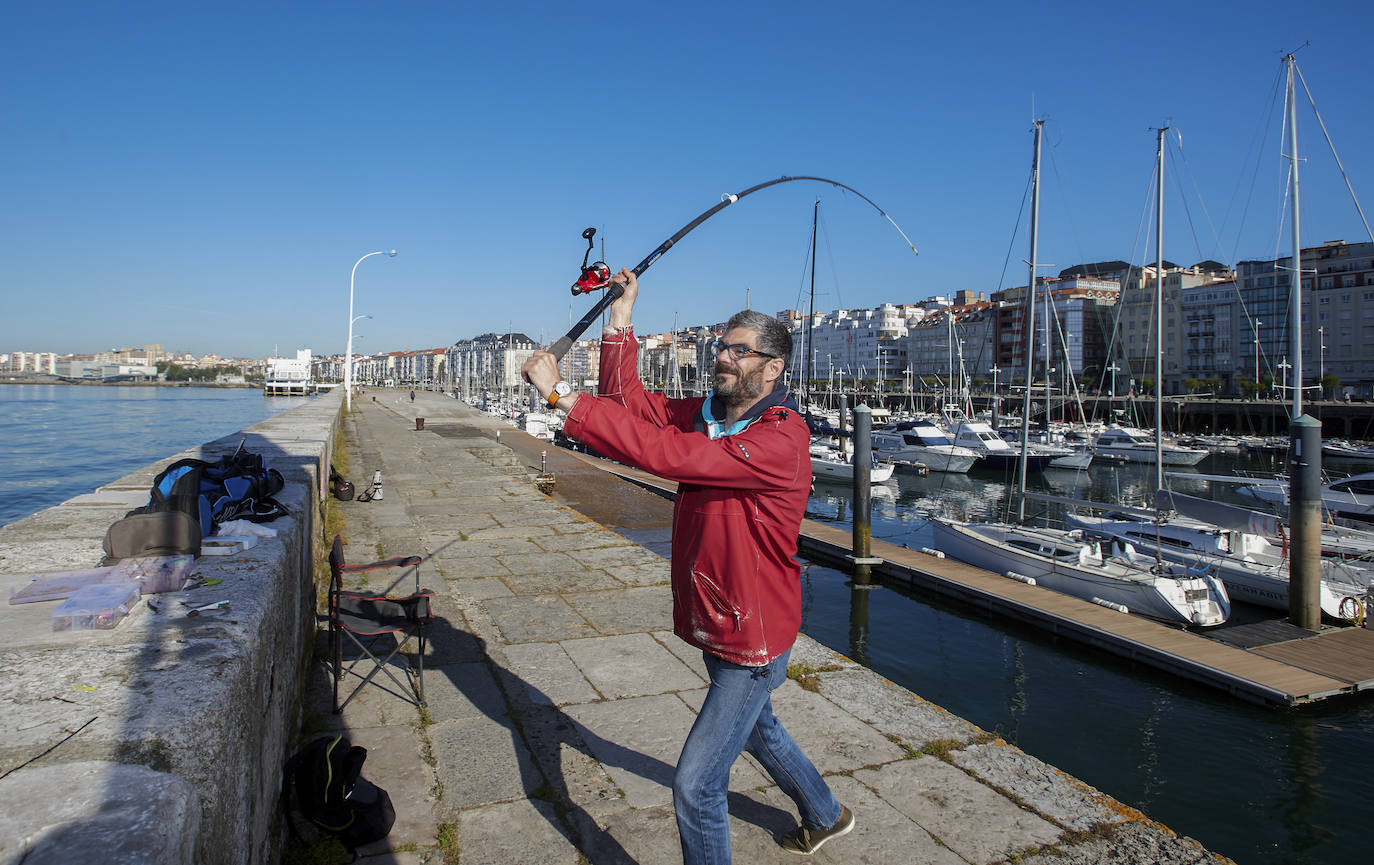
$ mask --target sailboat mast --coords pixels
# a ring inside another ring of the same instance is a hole
[[[1039,189],[1040,155],[1043,120],[1035,120],[1034,127],[1030,237],[1029,276],[1027,293],[1025,342],[1026,358],[1025,394],[1023,400],[1021,431],[1022,435],[1022,446],[1018,470],[1018,522],[1025,522],[1025,501],[1028,469],[1029,423],[1031,404],[1031,387],[1033,371],[1033,358],[1035,303],[1035,292],[1038,246]]]
[[[808,306],[806,352],[806,380],[803,384],[801,391],[806,402],[806,415],[810,416],[811,406],[811,396],[809,392],[810,384],[814,377],[814,351],[813,334],[814,312],[814,296],[817,230],[819,200],[815,200],[813,211],[813,228],[811,242],[810,292]]]
[[[1162,439],[1163,435],[1162,390],[1163,371],[1162,330],[1164,321],[1163,314],[1163,268],[1162,243],[1165,157],[1164,152],[1165,137],[1168,127],[1161,127],[1157,132],[1156,225],[1155,229],[1156,243],[1155,306],[1154,322],[1155,340],[1155,484],[1157,490],[1164,488]]]
[[[1303,378],[1301,300],[1301,249],[1300,242],[1298,153],[1297,130],[1295,57],[1291,54],[1286,57],[1290,163],[1291,168],[1292,232],[1292,261],[1289,322],[1290,332],[1290,353],[1292,357],[1295,384],[1292,405],[1292,417],[1297,418],[1303,414]]]

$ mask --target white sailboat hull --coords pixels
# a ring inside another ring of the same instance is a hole
[[[1214,568],[1231,598],[1260,606],[1283,610],[1289,610],[1289,562],[1286,556],[1257,552],[1238,555],[1218,548],[1222,531],[1211,527],[1193,525],[1192,521],[1178,520],[1159,527],[1160,536],[1175,542],[1160,544],[1152,538],[1157,528],[1152,522],[1072,515],[1066,517],[1068,525],[1096,536],[1118,537],[1128,541],[1142,552],[1187,566],[1202,562]],[[1323,613],[1333,619],[1341,619],[1353,611],[1347,598],[1354,598],[1358,609],[1363,609],[1365,594],[1374,571],[1333,559],[1323,559],[1320,604]],[[1271,546],[1256,536],[1251,545],[1265,547]],[[1178,543],[1188,544],[1187,548],[1178,547]]]
[[[811,460],[814,480],[850,483],[854,482],[854,468],[852,463],[834,458],[817,456],[813,454]],[[895,467],[891,462],[879,462],[870,468],[870,484],[883,483],[892,477]]]
[[[1131,446],[1094,446],[1092,452],[1106,456],[1116,456],[1127,461],[1154,464],[1156,460],[1156,452],[1153,446],[1129,445]],[[1162,451],[1162,464],[1168,466],[1194,466],[1209,455],[1209,451],[1198,448],[1185,448],[1177,446],[1166,446]]]
[[[1129,612],[1176,624],[1215,625],[1223,623],[1229,614],[1229,599],[1221,585],[1200,577],[1184,579],[1151,573],[1148,569],[1091,555],[1091,546],[1072,533],[995,524],[975,524],[944,520],[932,521],[936,547],[954,559],[1001,574],[1011,572],[1035,579],[1038,585],[1087,601],[1101,600],[1127,607]],[[1039,555],[1026,550],[1027,546],[1056,551],[1049,555]]]
[[[934,472],[967,473],[978,459],[978,455],[965,448],[950,445],[914,446],[908,445],[898,449],[875,449],[875,453],[880,459],[894,461],[919,462]]]

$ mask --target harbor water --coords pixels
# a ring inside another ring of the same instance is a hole
[[[920,695],[1245,865],[1307,865],[1367,862],[1366,824],[1374,792],[1374,700],[1356,698],[1294,709],[1263,708],[936,597],[898,588],[853,589],[842,572],[810,563],[803,570],[804,631]],[[153,461],[256,423],[306,398],[266,398],[257,390],[16,385],[0,387],[0,525],[110,482]],[[897,475],[873,495],[873,537],[913,547],[930,546],[928,511],[994,515],[1012,504],[1013,479],[976,473],[968,475]],[[1129,503],[1148,502],[1154,475],[1151,466],[1095,466],[1086,473],[1052,472],[1032,480],[1030,487],[1054,495]],[[819,483],[809,505],[809,518],[848,526],[852,510],[845,487]],[[1196,467],[1202,473],[1273,472],[1276,462],[1212,456]],[[1230,491],[1200,481],[1174,480],[1176,489],[1226,499]],[[667,537],[639,536],[635,540],[662,551]],[[1057,516],[1054,505],[1029,507]]]
[[[249,388],[8,384],[0,388],[0,525],[6,524],[114,480],[152,462],[260,422],[275,413],[300,405],[307,397],[264,397],[260,390]]]
[[[1245,865],[1310,865],[1369,861],[1367,817],[1374,798],[1374,699],[1357,697],[1291,709],[1264,708],[1006,620],[917,591],[894,588],[854,589],[844,573],[813,563],[804,570],[804,632],[939,705]],[[873,495],[873,537],[919,549],[933,543],[925,513],[1004,515],[1014,500],[1015,479],[975,472],[968,475],[896,475]],[[1027,488],[1058,496],[1143,505],[1153,495],[1154,466],[1122,464],[1091,467],[1087,472],[1051,471],[1030,480]],[[843,485],[817,484],[809,508],[808,518],[850,526],[850,493]],[[1213,455],[1185,474],[1271,473],[1281,465],[1270,458]],[[1237,502],[1230,486],[1176,476],[1167,482],[1180,491]],[[1233,617],[1278,618],[1282,613],[1238,605]],[[1044,511],[1052,521],[1062,517],[1062,506],[1030,503],[1026,513]]]

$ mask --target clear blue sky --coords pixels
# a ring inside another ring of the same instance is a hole
[[[1304,44],[1298,61],[1364,205],[1374,210],[1374,119],[1368,35],[1374,28],[1374,3],[1081,3],[561,2],[77,3],[54,1],[9,6],[0,51],[4,73],[0,213],[0,350],[90,351],[159,341],[172,350],[256,356],[308,346],[321,355],[344,349],[349,270],[362,253],[396,247],[398,258],[369,258],[357,271],[358,351],[432,347],[508,326],[551,342],[592,304],[568,293],[583,252],[582,229],[597,226],[613,266],[632,265],[722,195],[783,175],[825,175],[859,189],[891,214],[921,250],[914,257],[887,223],[858,199],[821,184],[789,183],[743,200],[697,230],[646,273],[637,319],[641,332],[721,320],[746,303],[769,312],[799,305],[814,199],[823,201],[817,309],[913,301],[963,288],[985,291],[1025,283],[1026,223],[1014,234],[1029,172],[1032,118],[1046,119],[1040,259],[1051,273],[1081,261],[1154,257],[1144,233],[1157,127],[1166,121],[1183,134],[1172,150],[1166,201],[1165,257],[1183,263],[1286,255],[1289,235],[1278,224],[1284,174],[1274,93],[1282,53]],[[1304,242],[1367,239],[1307,104],[1301,114]]]

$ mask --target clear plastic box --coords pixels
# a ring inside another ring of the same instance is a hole
[[[106,630],[115,628],[140,598],[139,583],[130,581],[123,583],[99,584],[87,586],[75,592],[52,612],[52,631],[81,630]]]
[[[109,583],[139,582],[142,594],[177,591],[183,587],[190,569],[194,563],[194,557],[189,555],[176,556],[146,557],[125,559],[112,566],[93,568],[80,571],[53,572],[34,575],[30,583],[18,589],[11,589],[9,603],[16,604],[63,599],[88,586]]]

